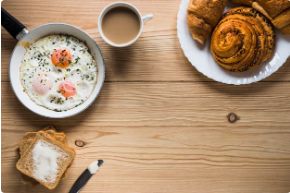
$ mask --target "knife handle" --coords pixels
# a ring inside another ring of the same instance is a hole
[[[79,177],[74,184],[69,192],[70,193],[78,193],[85,185],[89,180],[90,179],[92,175],[88,169],[86,169]]]

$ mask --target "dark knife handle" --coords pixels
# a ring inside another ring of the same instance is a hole
[[[92,175],[88,169],[86,169],[79,177],[74,184],[69,192],[70,193],[77,193],[82,189],[92,176]]]
[[[79,177],[73,185],[70,191],[68,192],[71,193],[76,193],[80,192],[80,191],[86,184],[89,180],[94,174],[91,174],[88,168],[79,176]],[[98,160],[98,167],[101,167],[104,162],[103,160]]]
[[[24,25],[11,15],[5,10],[1,7],[1,24],[10,34],[15,40],[17,36],[23,29],[27,28]]]

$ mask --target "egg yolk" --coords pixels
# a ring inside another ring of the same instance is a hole
[[[75,85],[74,84],[73,80],[68,80],[70,79],[66,80],[65,80],[59,84],[59,91],[63,96],[69,98],[67,97],[71,97],[75,95],[76,93]]]
[[[54,50],[54,51],[51,56],[51,60],[53,64],[59,67],[64,68],[68,67],[72,61],[72,57],[71,52],[69,49],[65,48],[61,48],[57,50]]]
[[[36,93],[40,95],[44,95],[49,91],[50,91],[53,85],[53,81],[50,75],[49,74],[45,74],[41,73],[43,74],[39,74],[33,79],[32,84],[33,89]]]

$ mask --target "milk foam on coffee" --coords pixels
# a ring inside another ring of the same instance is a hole
[[[138,15],[132,10],[128,8],[122,7],[118,7],[110,10],[105,14],[102,23],[102,30],[105,36],[111,41],[116,44],[124,44],[129,42],[135,39],[139,33],[140,29],[140,21]]]
[[[44,182],[51,182],[51,183],[55,182],[56,178],[57,170],[58,168],[57,159],[62,156],[55,147],[52,147],[47,143],[43,141],[38,141],[35,145],[32,151],[32,153],[34,164],[34,177]]]

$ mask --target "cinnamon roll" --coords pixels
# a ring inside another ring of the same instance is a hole
[[[275,35],[273,27],[270,21],[259,12],[252,8],[244,7],[238,7],[226,12],[220,22],[219,22],[212,35],[211,44],[211,51],[214,58],[219,65],[230,71],[237,72],[241,72],[250,70],[258,66],[262,62],[268,59],[273,54],[275,43]]]

